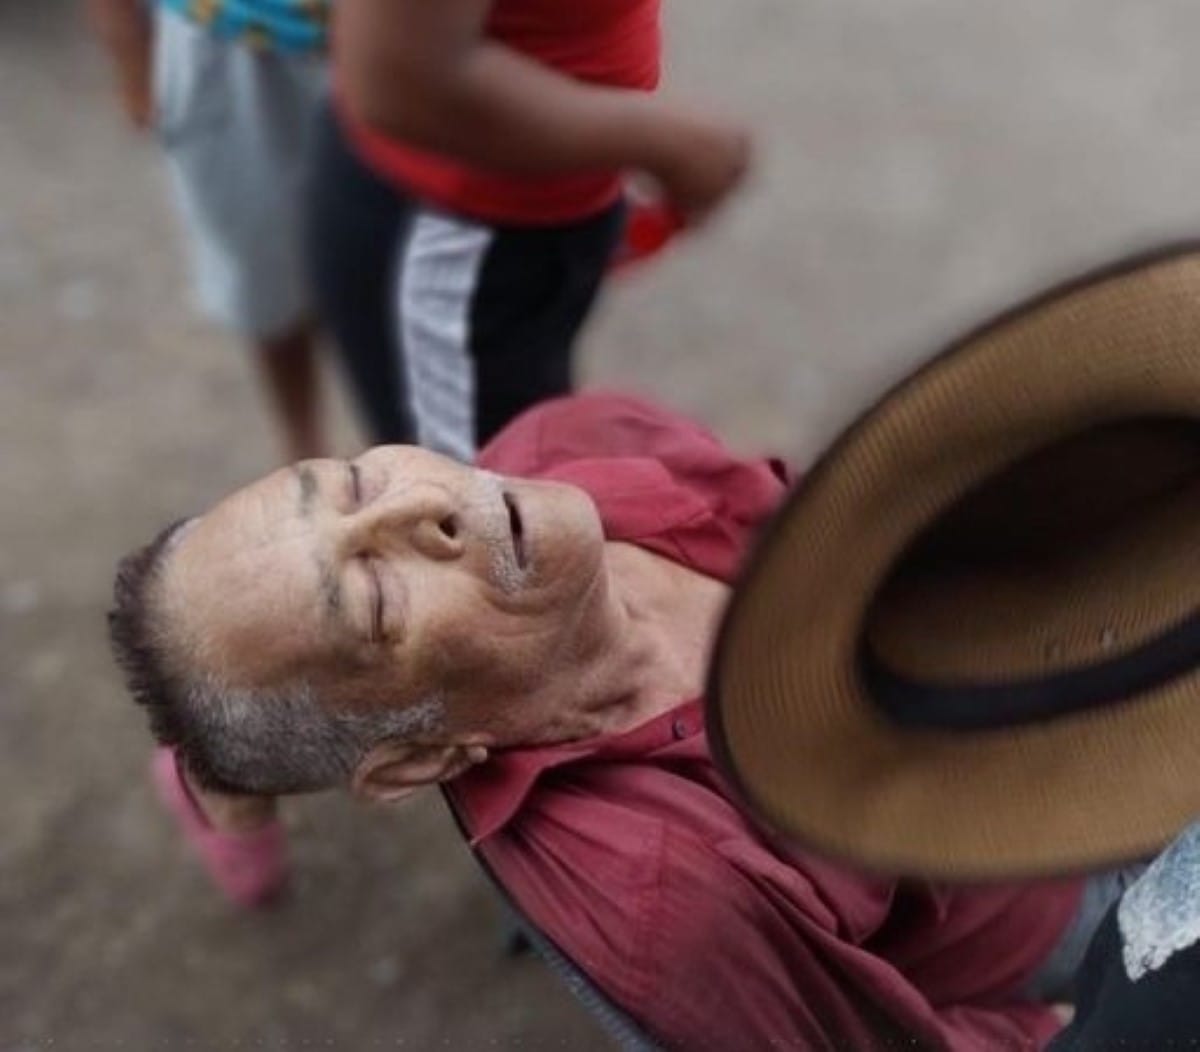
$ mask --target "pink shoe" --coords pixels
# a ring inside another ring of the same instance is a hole
[[[175,819],[185,839],[198,854],[211,879],[233,904],[247,908],[265,905],[277,895],[286,883],[289,868],[286,853],[286,835],[281,823],[275,820],[258,830],[246,833],[225,833],[214,828],[203,813],[179,771],[175,750],[165,747],[157,747],[152,760],[151,773],[159,798]]]

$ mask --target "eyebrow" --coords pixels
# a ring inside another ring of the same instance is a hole
[[[331,562],[319,556],[316,560],[320,592],[324,601],[325,613],[329,618],[337,618],[342,610],[342,592],[340,578]],[[306,518],[311,516],[319,486],[317,475],[310,465],[302,463],[294,465],[292,471],[298,482],[298,509],[301,516]]]
[[[342,592],[340,578],[331,564],[324,560],[318,559],[318,568],[321,594],[323,598],[326,614],[331,618],[337,618],[341,612],[342,604]]]
[[[299,498],[298,503],[299,511],[302,516],[307,517],[311,514],[314,501],[318,491],[318,483],[316,475],[311,466],[302,463],[293,466],[293,472],[299,482]]]

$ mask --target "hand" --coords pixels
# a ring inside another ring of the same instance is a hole
[[[662,142],[661,157],[649,166],[649,172],[659,183],[664,197],[690,227],[704,223],[741,183],[749,167],[751,150],[749,135],[741,126],[687,116],[676,116],[668,126]]]

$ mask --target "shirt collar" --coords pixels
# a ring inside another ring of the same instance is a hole
[[[485,764],[472,769],[450,783],[448,789],[472,845],[477,845],[503,828],[521,809],[541,778],[550,771],[578,761],[634,759],[667,748],[681,748],[690,753],[705,749],[703,707],[699,699],[686,702],[626,732],[579,741],[539,747],[518,749],[497,753]]]
[[[631,542],[664,534],[704,517],[712,517],[713,509],[691,489],[678,483],[660,461],[650,458],[631,457],[572,460],[537,476],[576,485],[592,497],[602,520],[606,540]]]

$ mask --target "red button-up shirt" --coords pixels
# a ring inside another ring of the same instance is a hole
[[[1049,1010],[1021,999],[1019,991],[1053,948],[1079,905],[1079,881],[961,889],[865,876],[773,840],[735,806],[709,755],[700,701],[684,700],[677,708],[624,734],[504,753],[452,783],[451,795],[472,842],[523,912],[615,1002],[668,1047],[712,1050],[895,1047],[898,1036],[918,1046],[962,1050],[1036,1047],[1058,1028]],[[596,501],[608,539],[633,543],[716,579],[731,581],[756,528],[784,493],[783,470],[772,462],[739,460],[699,426],[647,404],[618,395],[595,395],[554,401],[518,419],[482,453],[480,464],[507,475],[564,480],[580,486]]]

